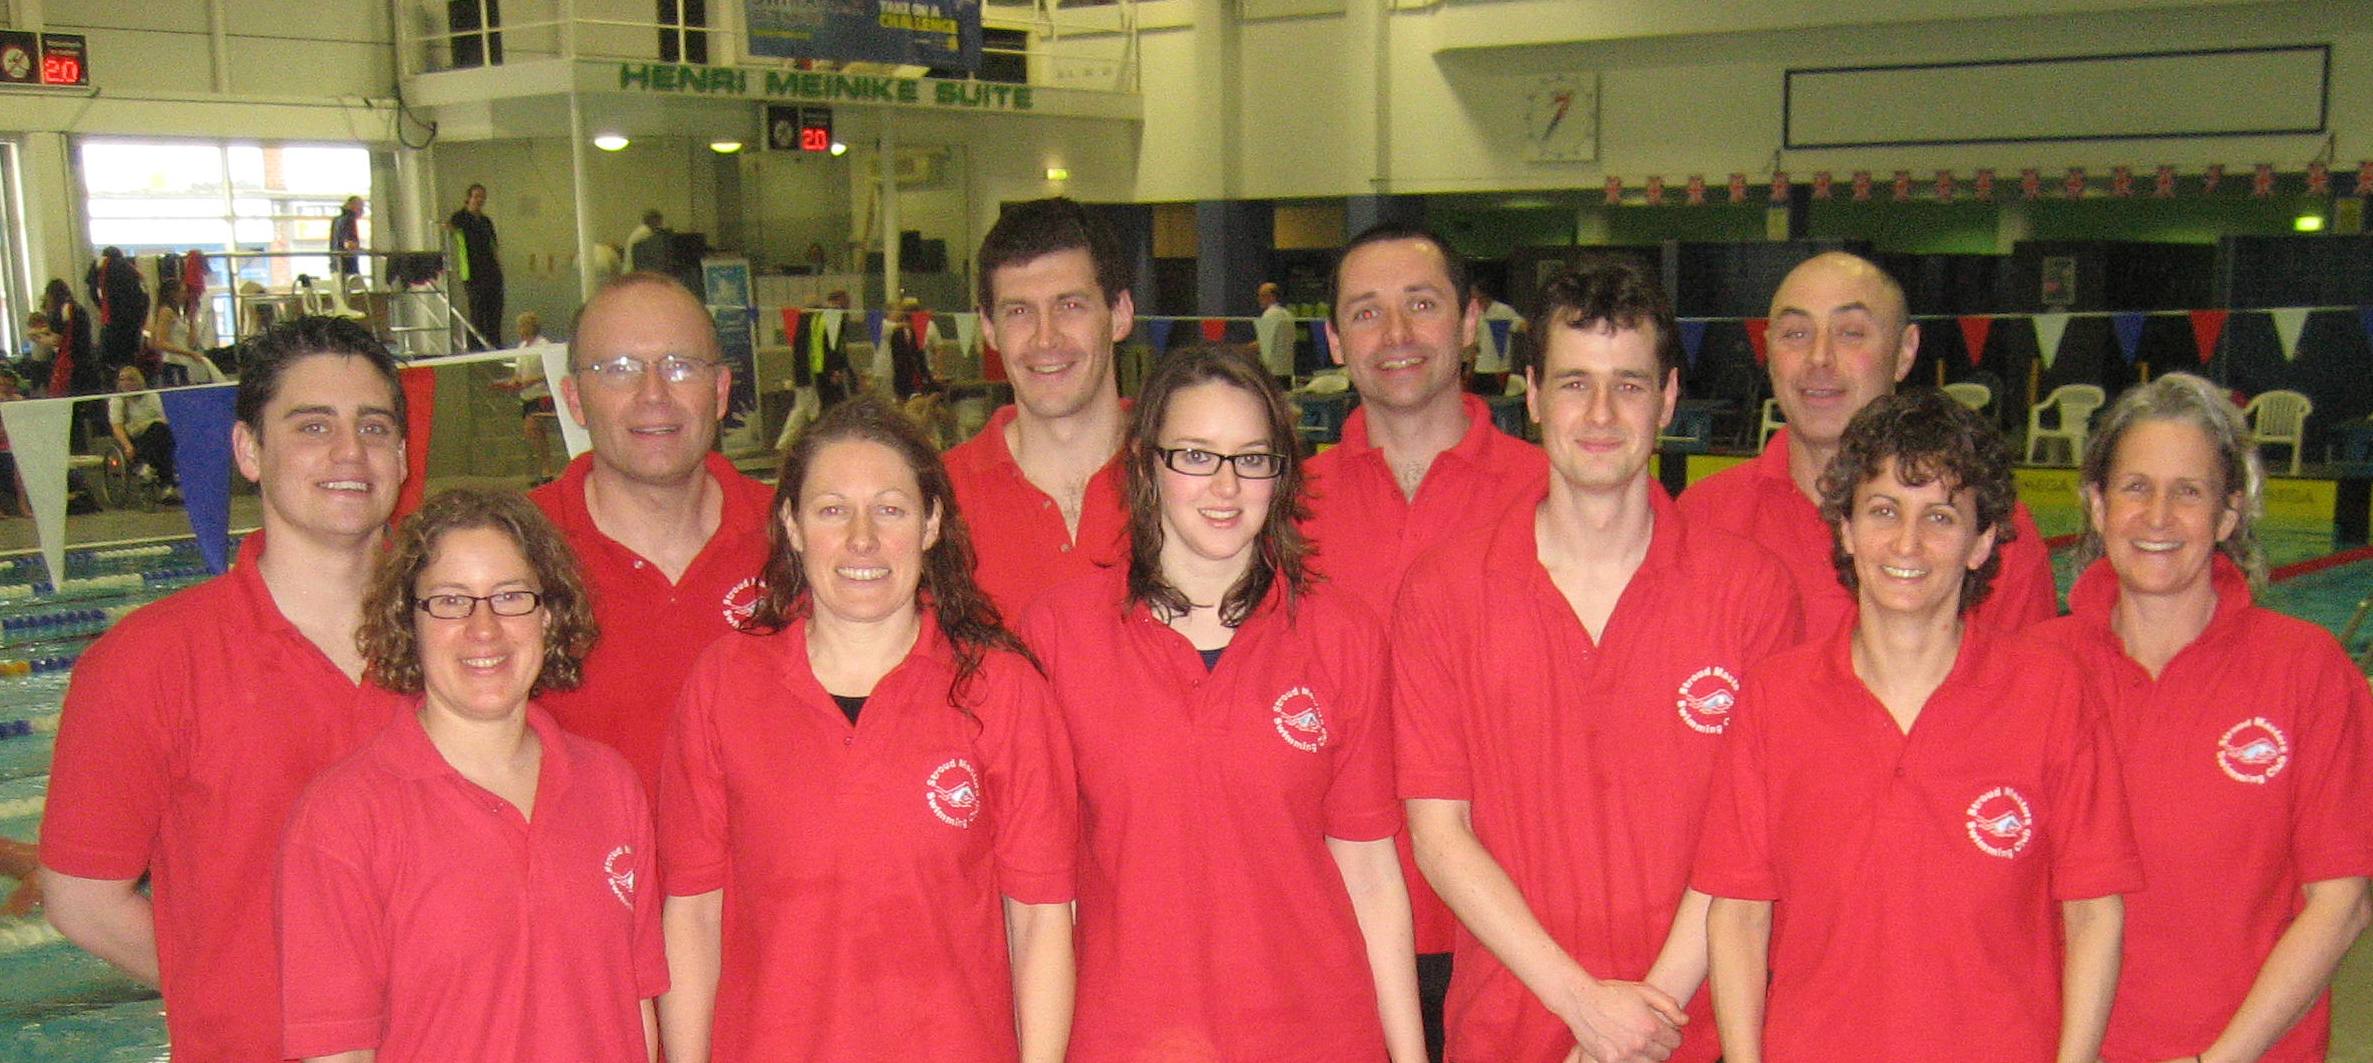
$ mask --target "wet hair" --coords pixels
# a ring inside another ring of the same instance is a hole
[[[1070,198],[1053,197],[1008,205],[983,239],[977,262],[979,306],[986,311],[995,304],[994,279],[1002,267],[1021,264],[1061,251],[1085,250],[1090,258],[1098,286],[1108,308],[1135,285],[1135,264],[1110,226],[1102,218]]]
[[[1544,358],[1553,328],[1588,332],[1606,329],[1652,329],[1659,387],[1681,369],[1683,361],[1673,309],[1658,280],[1636,261],[1621,256],[1593,254],[1580,259],[1573,268],[1555,275],[1539,292],[1540,307],[1527,324],[1535,348]],[[1537,377],[1541,366],[1528,363],[1521,370]]]
[[[583,320],[592,309],[618,292],[639,287],[658,287],[676,292],[705,314],[705,306],[698,295],[694,293],[680,280],[668,274],[646,270],[628,272],[605,280],[578,308],[572,316],[567,336],[570,340],[570,361],[573,369],[583,364],[577,359],[584,340]],[[715,335],[713,331],[704,331],[710,353],[722,353],[715,350]]]
[[[450,532],[489,528],[505,535],[527,562],[549,620],[544,637],[543,660],[530,694],[573,689],[582,681],[582,662],[600,634],[575,553],[547,517],[519,493],[463,487],[438,494],[398,525],[376,567],[361,604],[361,621],[356,637],[370,680],[398,694],[419,694],[425,685],[417,644],[417,580],[434,561],[441,543]]]
[[[1303,472],[1294,411],[1267,370],[1238,349],[1197,344],[1165,355],[1138,393],[1124,444],[1125,496],[1131,541],[1127,586],[1130,605],[1144,604],[1166,622],[1190,611],[1189,598],[1164,579],[1160,562],[1164,540],[1159,483],[1164,466],[1159,452],[1161,432],[1173,399],[1182,390],[1209,382],[1245,391],[1262,408],[1270,447],[1284,462],[1254,544],[1256,558],[1219,604],[1219,618],[1225,626],[1238,627],[1253,613],[1279,579],[1285,582],[1289,605],[1316,579],[1308,568],[1309,546],[1297,525],[1309,515],[1302,498]]]
[[[1983,603],[2000,568],[2003,547],[2017,536],[2011,518],[2017,499],[2009,446],[1995,426],[1939,389],[1909,388],[1873,401],[1852,418],[1841,438],[1839,452],[1819,477],[1821,515],[1837,532],[1852,518],[1855,490],[1879,476],[1892,459],[1897,480],[1914,487],[1941,480],[1954,491],[1971,490],[1976,510],[1976,532],[1996,531],[1993,552],[1978,568],[1963,573],[1959,611],[1965,613]],[[1850,591],[1859,591],[1858,575],[1841,542],[1833,545],[1833,560],[1842,583]]]
[[[1357,234],[1337,255],[1330,277],[1329,298],[1331,315],[1339,327],[1341,323],[1342,285],[1343,266],[1353,253],[1368,245],[1403,240],[1418,240],[1430,244],[1440,254],[1457,306],[1457,312],[1463,314],[1473,291],[1472,273],[1467,261],[1442,236],[1428,228],[1396,222],[1381,222]]]
[[[2254,587],[2264,583],[2266,563],[2254,526],[2263,513],[2264,471],[2244,416],[2216,385],[2196,375],[2170,373],[2122,392],[2103,413],[2088,443],[2079,482],[2085,488],[2106,494],[2111,470],[2126,431],[2145,421],[2166,421],[2190,425],[2203,433],[2216,454],[2215,482],[2219,497],[2239,496],[2234,530],[2217,548],[2242,569]],[[2074,551],[2080,568],[2103,556],[2102,530],[2091,525],[2091,509],[2087,506],[2087,527]]]
[[[917,604],[929,610],[953,648],[958,668],[949,692],[950,705],[963,711],[971,682],[990,650],[1007,651],[1039,664],[1023,642],[1008,629],[993,603],[974,580],[975,554],[948,475],[938,453],[919,426],[896,407],[878,396],[862,395],[832,406],[802,431],[787,450],[779,468],[769,530],[771,549],[761,575],[763,586],[746,631],[762,635],[779,633],[814,609],[801,558],[784,525],[797,512],[808,473],[825,447],[844,442],[872,442],[896,452],[915,477],[924,516],[939,516],[939,539],[924,552]]]
[[[261,439],[264,433],[264,410],[277,395],[288,368],[308,358],[326,356],[363,358],[387,386],[397,433],[402,434],[408,424],[406,395],[400,384],[394,355],[365,327],[349,319],[327,316],[303,316],[279,323],[243,342],[238,351],[239,378],[235,405],[236,417]]]

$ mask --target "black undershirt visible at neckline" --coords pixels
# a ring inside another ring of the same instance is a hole
[[[867,695],[850,696],[846,695],[830,694],[829,696],[836,702],[853,727],[856,723],[861,711],[868,699]]]
[[[1200,649],[1196,651],[1202,659],[1207,671],[1214,670],[1226,648],[1224,647],[1209,649]]]

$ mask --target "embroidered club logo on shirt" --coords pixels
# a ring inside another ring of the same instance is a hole
[[[2220,739],[2217,757],[2218,766],[2228,776],[2239,782],[2262,785],[2281,772],[2287,764],[2290,751],[2287,738],[2281,730],[2264,718],[2254,716],[2232,726]]]
[[[603,870],[610,890],[630,911],[633,907],[636,874],[631,865],[633,854],[632,846],[620,845],[609,852],[603,863]]]
[[[948,760],[933,771],[928,778],[926,800],[933,814],[944,823],[960,828],[969,828],[980,811],[981,792],[976,770],[966,759],[959,757]]]
[[[1298,686],[1285,692],[1273,703],[1274,727],[1289,745],[1306,752],[1318,752],[1327,743],[1329,735],[1319,704],[1313,692],[1305,686]]]
[[[1692,674],[1681,684],[1676,704],[1680,718],[1690,729],[1707,734],[1721,734],[1726,730],[1740,685],[1734,675],[1720,666],[1708,666]]]
[[[1990,855],[2007,859],[2016,857],[2031,843],[2033,835],[2033,817],[2029,804],[2019,792],[2007,785],[1987,790],[1971,803],[1966,812],[1966,830],[1973,843],[1982,851]]]
[[[763,594],[763,584],[759,576],[750,576],[737,583],[725,593],[721,601],[723,618],[729,626],[737,630],[745,630]]]

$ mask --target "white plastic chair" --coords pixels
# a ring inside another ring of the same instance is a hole
[[[1958,382],[1944,385],[1942,389],[1945,393],[1971,410],[1983,412],[1992,402],[1991,389],[1985,384],[1973,382]]]
[[[2025,460],[2029,464],[2035,464],[2039,444],[2053,440],[2066,442],[2070,449],[2070,465],[2081,465],[2089,432],[2089,417],[2107,401],[2103,388],[2088,384],[2069,384],[2057,388],[2029,410]],[[2046,429],[2043,425],[2044,413],[2057,410],[2056,427]]]
[[[1767,444],[1770,438],[1785,422],[1777,398],[1766,398],[1761,405],[1761,421],[1758,442],[1758,449]]]
[[[2272,390],[2254,397],[2243,410],[2245,420],[2250,424],[2255,445],[2277,444],[2288,446],[2291,452],[2289,476],[2299,475],[2305,423],[2313,408],[2311,400],[2304,394],[2289,390]]]

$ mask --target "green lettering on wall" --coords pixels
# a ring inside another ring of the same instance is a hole
[[[1032,101],[1032,89],[1028,87],[1018,87],[1014,90],[1013,99],[1013,105],[1015,110],[1031,110],[1033,106]]]
[[[912,104],[918,102],[918,83],[913,79],[900,79],[896,84],[896,92],[897,102]]]
[[[639,85],[647,89],[650,82],[650,74],[647,65],[628,63],[621,63],[619,70],[619,88],[623,90]]]

